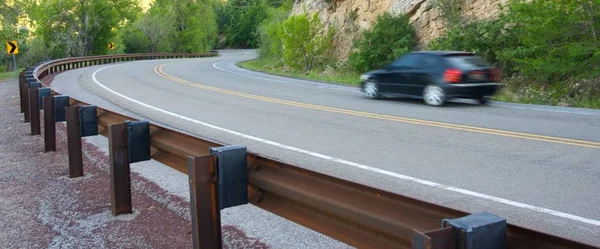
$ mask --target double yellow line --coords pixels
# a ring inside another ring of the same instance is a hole
[[[569,145],[596,149],[600,149],[600,142],[596,142],[572,139],[532,134],[493,129],[471,126],[455,124],[401,117],[350,110],[325,106],[304,103],[274,98],[244,93],[200,84],[172,76],[163,71],[164,65],[155,66],[154,70],[157,74],[163,77],[179,83],[202,89],[221,93],[236,96],[268,102],[291,106],[342,114],[385,120],[421,125],[480,133],[494,135],[532,140],[546,142]]]

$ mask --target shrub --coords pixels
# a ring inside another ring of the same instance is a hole
[[[261,24],[258,30],[258,40],[259,44],[258,54],[260,59],[278,60],[283,64],[283,47],[282,42],[278,35],[278,31],[280,23],[287,19],[293,3],[292,1],[283,1],[281,6],[274,8],[267,8],[267,17]]]
[[[482,21],[468,22],[457,24],[452,28],[447,29],[441,36],[433,40],[428,44],[428,48],[432,50],[453,50],[475,52],[484,59],[502,68],[507,76],[512,74],[512,70],[513,63],[509,60],[501,60],[500,55],[504,50],[510,50],[515,49],[518,45],[515,36],[509,29],[505,29],[504,20],[490,20],[486,21]]]
[[[362,72],[383,66],[398,57],[414,49],[416,45],[416,36],[414,28],[409,22],[409,18],[406,14],[393,15],[387,12],[378,17],[376,22],[371,30],[364,30],[360,38],[356,40],[353,45],[353,50],[349,56],[348,64],[357,72]]]
[[[277,33],[280,40],[283,46],[283,60],[286,65],[296,70],[303,69],[305,72],[311,70],[316,63],[325,57],[324,55],[332,45],[333,36],[334,32],[334,28],[329,28],[326,33],[322,33],[325,27],[320,21],[318,13],[314,13],[310,18],[305,13],[291,16],[279,25]]]

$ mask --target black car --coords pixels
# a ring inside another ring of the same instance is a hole
[[[448,100],[455,98],[477,99],[481,104],[486,103],[489,97],[496,93],[500,85],[501,75],[500,71],[474,53],[453,51],[422,51],[412,52],[401,56],[390,64],[379,70],[371,71],[361,75],[361,90],[369,98],[377,99],[383,96],[411,97],[424,99],[425,103],[435,106],[441,106]]]

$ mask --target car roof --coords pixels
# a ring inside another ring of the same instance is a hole
[[[466,55],[475,55],[471,52],[463,51],[450,51],[437,50],[433,51],[419,51],[409,52],[412,54],[430,54],[444,56],[453,55],[457,55],[461,54]]]

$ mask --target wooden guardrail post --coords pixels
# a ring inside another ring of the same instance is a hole
[[[52,96],[48,96],[43,98],[44,108],[44,152],[56,151],[56,138],[55,134],[56,134],[55,116],[54,97]]]
[[[133,163],[150,160],[151,158],[149,121],[136,121],[134,122],[127,122],[115,125],[108,126],[109,151],[110,161],[111,200],[112,214],[116,215],[132,213],[131,187],[130,178],[130,163]]]
[[[24,102],[25,100],[24,95],[25,89],[24,91],[25,83],[25,72],[24,70],[20,72],[18,84],[19,84],[20,109],[20,113],[24,113],[25,111],[24,107],[25,108]]]
[[[246,147],[233,145],[210,149],[211,155],[199,157],[188,157],[188,172],[190,188],[190,198],[191,206],[192,226],[193,248],[200,249],[215,249],[222,248],[221,226],[220,211],[226,208],[247,204],[248,203],[247,152]]]
[[[41,87],[37,89],[37,106],[36,111],[34,116],[37,116],[37,122],[33,122],[31,123],[32,127],[32,134],[34,130],[33,126],[34,127],[35,125],[35,129],[36,135],[42,134],[41,133],[41,129],[40,114],[40,110],[44,110],[44,103],[43,101],[44,97],[51,96],[51,89],[49,88]]]
[[[69,96],[52,96],[44,98],[44,130],[45,152],[56,151],[56,122],[62,122],[66,121],[66,109],[69,104]]]
[[[111,206],[113,215],[132,213],[131,189],[130,184],[130,165],[128,160],[127,141],[127,126],[124,124],[110,125],[108,129],[110,168]]]
[[[30,127],[31,135],[41,135],[40,119],[39,98],[39,88],[42,83],[36,82],[34,83],[30,83],[29,94],[29,109],[28,113],[30,123]]]
[[[82,155],[81,134],[79,116],[79,106],[71,106],[66,108],[67,137],[68,147],[69,169],[69,177],[71,178],[83,176],[83,162]]]
[[[98,135],[98,126],[97,107],[95,106],[90,105],[86,106],[70,106],[66,108],[67,133],[68,141],[69,167],[69,174],[70,178],[83,176],[83,160],[81,138],[85,137]]]
[[[31,85],[35,83],[35,77],[34,79],[32,74],[31,76],[26,76],[26,80],[25,80],[23,88],[23,93],[24,113],[24,123],[29,123],[30,121],[30,105],[29,90],[31,87]]]
[[[188,164],[189,169],[188,173],[189,177],[190,195],[192,226],[193,248],[198,249],[222,249],[221,219],[220,215],[217,172],[216,165],[216,155],[208,155],[201,157],[189,157]]]

